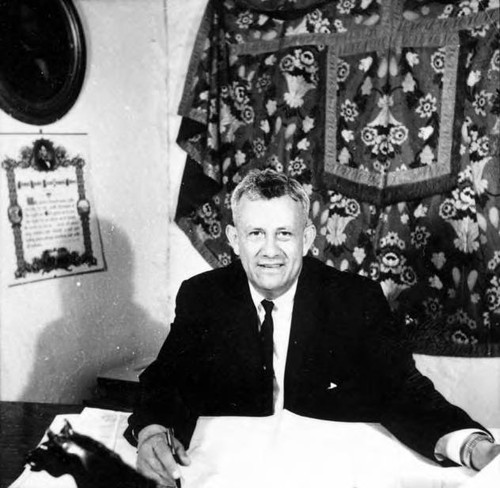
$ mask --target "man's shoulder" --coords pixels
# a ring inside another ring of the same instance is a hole
[[[319,259],[308,256],[304,257],[304,271],[311,277],[323,280],[336,282],[341,281],[341,282],[357,284],[374,284],[374,281],[367,277],[347,271],[342,271],[319,260]]]
[[[315,258],[305,256],[303,265],[304,269],[304,273],[310,281],[314,281],[323,286],[334,285],[361,287],[375,287],[379,286],[378,284],[369,278],[352,272],[342,271],[331,266]]]
[[[385,306],[385,299],[380,284],[365,276],[359,275],[353,272],[339,270],[316,259],[304,258],[303,275],[299,280],[299,285],[297,291],[309,303],[320,303],[327,307],[341,306],[344,310],[351,311],[355,310],[360,311],[368,308]]]
[[[224,267],[217,268],[197,274],[187,279],[183,283],[183,287],[196,288],[209,288],[215,286],[221,287],[230,286],[234,286],[234,284],[240,282],[245,283],[244,277],[245,279],[244,271],[239,260],[235,260],[230,264]]]

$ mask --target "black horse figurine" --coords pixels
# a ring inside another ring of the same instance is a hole
[[[157,488],[156,482],[146,478],[124,462],[118,455],[99,442],[87,436],[76,433],[67,421],[59,434],[47,431],[48,440],[29,453],[26,460],[32,471],[39,471],[44,470],[54,477],[59,477],[67,473],[74,478],[78,488]]]

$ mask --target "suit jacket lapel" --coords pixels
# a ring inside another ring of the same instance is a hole
[[[307,261],[304,261],[303,267],[298,281],[296,294],[294,300],[290,337],[288,347],[285,375],[285,401],[293,400],[300,382],[307,352],[310,348],[313,340],[316,335],[315,329],[321,325],[320,312],[318,308],[319,299],[317,295],[319,291],[312,281],[313,278],[308,267]]]
[[[322,365],[327,356],[327,350],[336,346],[334,338],[338,332],[337,322],[332,320],[332,311],[337,311],[334,316],[340,317],[342,309],[342,304],[336,289],[339,283],[329,280],[327,287],[321,283],[322,270],[315,267],[319,265],[305,257],[297,288],[293,311],[285,374],[285,404],[292,404],[299,394],[302,381],[306,374],[308,384],[317,383],[328,387],[331,371],[325,371]],[[334,328],[327,331],[325,327]]]
[[[224,306],[228,315],[224,321],[224,338],[229,344],[249,367],[254,366],[259,368],[260,360],[260,351],[258,335],[258,315],[251,297],[247,278],[239,260],[234,263],[234,272],[229,275],[227,290],[227,301]]]

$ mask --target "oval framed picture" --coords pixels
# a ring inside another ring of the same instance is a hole
[[[81,90],[86,70],[86,50],[84,33],[78,13],[71,0],[0,0],[0,91],[0,108],[13,117],[23,122],[36,125],[45,125],[56,121],[65,115],[75,103]]]

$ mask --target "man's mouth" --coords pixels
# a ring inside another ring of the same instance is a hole
[[[278,269],[282,267],[283,265],[283,263],[259,263],[258,266],[262,268],[269,269]]]

